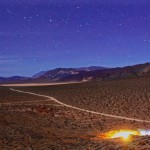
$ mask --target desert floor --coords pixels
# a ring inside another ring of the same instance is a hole
[[[56,102],[47,97],[38,96],[25,93],[20,93],[16,91],[12,91],[9,87],[0,87],[0,149],[5,150],[18,150],[83,150],[146,150],[150,149],[150,136],[140,137],[132,137],[131,142],[125,142],[120,139],[105,140],[99,137],[101,134],[111,130],[130,129],[150,129],[150,122],[142,122],[108,117],[67,107]],[[129,79],[119,80],[115,81],[95,82],[76,84],[43,86],[17,87],[12,87],[17,90],[26,91],[35,93],[54,97],[59,101],[68,105],[82,109],[111,115],[122,116],[129,118],[133,118],[150,121],[150,78],[146,77],[145,78]]]

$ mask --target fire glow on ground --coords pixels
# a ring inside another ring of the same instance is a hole
[[[150,136],[150,130],[144,130],[141,129],[137,130],[116,130],[107,132],[100,135],[99,137],[103,139],[113,139],[120,138],[124,141],[126,142],[130,142],[130,137],[133,136]]]

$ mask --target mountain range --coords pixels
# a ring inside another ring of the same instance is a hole
[[[82,81],[92,81],[109,80],[127,78],[139,77],[144,76],[150,76],[150,63],[146,63],[144,64],[140,64],[132,66],[128,66],[120,68],[121,67],[115,68],[108,68],[96,66],[85,67],[77,68],[57,68],[52,70],[44,71],[38,73],[31,77],[22,77],[18,76],[8,77],[0,77],[0,82],[1,84],[8,83],[40,83],[59,82],[63,82]]]

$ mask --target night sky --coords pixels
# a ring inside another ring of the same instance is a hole
[[[150,0],[0,0],[0,76],[11,76],[15,75],[30,76],[38,72],[51,69],[58,67],[71,67],[96,66],[100,66],[111,67],[131,65],[141,63],[150,62]]]

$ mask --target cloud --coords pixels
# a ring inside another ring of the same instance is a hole
[[[20,60],[21,59],[17,56],[13,55],[0,55],[0,65],[7,64],[14,63]]]

